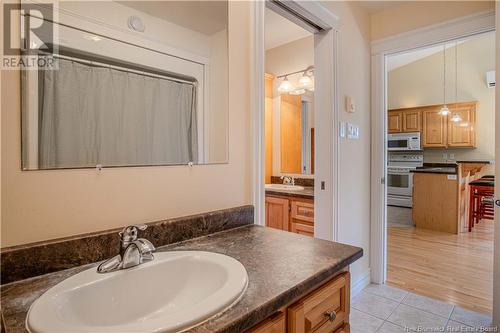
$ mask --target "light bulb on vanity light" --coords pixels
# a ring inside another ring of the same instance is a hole
[[[305,93],[306,91],[305,89],[299,88],[294,90],[288,93],[291,95],[301,95]]]
[[[310,76],[305,73],[304,74],[300,79],[299,82],[299,86],[304,89],[309,89],[313,87],[313,81]]]
[[[295,89],[291,82],[289,81],[287,76],[285,76],[285,77],[278,88],[278,92],[283,93],[289,93],[295,90]]]

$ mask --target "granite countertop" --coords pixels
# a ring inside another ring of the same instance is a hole
[[[314,187],[308,187],[304,186],[304,190],[300,191],[289,190],[285,189],[265,189],[265,193],[270,195],[274,195],[291,197],[295,197],[309,199],[314,199]]]
[[[224,231],[159,248],[158,251],[201,250],[225,254],[238,260],[246,267],[249,277],[249,285],[242,299],[231,309],[188,331],[197,333],[220,332],[243,332],[278,311],[281,307],[302,296],[315,286],[331,277],[363,255],[363,249],[255,225],[250,225]],[[26,333],[25,320],[30,305],[44,292],[61,281],[83,270],[95,267],[97,263],[91,264],[7,284],[1,287],[2,312],[6,333]]]
[[[492,161],[490,160],[457,160],[457,163],[461,163],[482,164],[492,164]]]
[[[458,174],[458,164],[456,163],[424,163],[424,165],[413,170],[411,170],[411,172],[418,173],[424,173],[445,174]]]

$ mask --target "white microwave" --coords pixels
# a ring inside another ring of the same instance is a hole
[[[388,135],[388,151],[417,151],[421,150],[421,136],[419,132],[414,132],[412,133],[397,133]]]

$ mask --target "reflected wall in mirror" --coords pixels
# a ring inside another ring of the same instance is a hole
[[[294,174],[314,174],[314,97],[312,92],[308,92],[302,95],[282,94],[280,104],[280,143],[281,165],[281,173]]]
[[[47,32],[41,39],[50,49],[36,49],[36,57],[53,59],[55,66],[49,69],[24,70],[22,77],[22,170],[107,167],[130,166],[226,163],[228,158],[228,78],[227,1],[193,2],[174,1],[116,2],[91,2],[95,9],[103,12],[124,14],[124,18],[136,17],[145,29],[133,32],[134,27],[124,19],[122,27],[115,27],[111,36],[103,32],[110,30],[96,28],[96,23],[84,20],[75,20],[75,26],[62,25],[31,17],[30,24],[45,27]],[[79,5],[88,10],[89,2],[70,2],[61,4],[77,12]],[[50,27],[59,32],[56,40],[48,32]]]

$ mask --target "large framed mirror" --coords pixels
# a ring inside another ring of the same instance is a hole
[[[95,28],[95,24],[73,26],[55,21],[49,22],[35,16],[30,17],[30,24],[41,28],[37,33],[39,48],[34,40],[24,40],[24,45],[29,45],[26,52],[52,65],[44,68],[26,68],[22,73],[22,170],[110,167],[226,163],[228,159],[228,42],[227,1],[134,1],[118,2],[93,2],[96,10],[114,10],[128,15],[119,38],[109,36]],[[60,5],[76,11],[83,2],[67,2]]]

